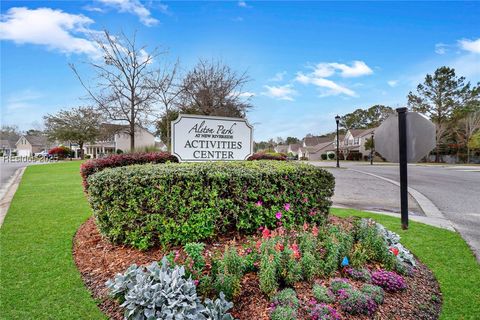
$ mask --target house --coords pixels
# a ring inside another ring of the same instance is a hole
[[[288,149],[288,145],[278,145],[274,147],[274,151],[278,153],[282,153],[287,154]]]
[[[101,128],[102,136],[93,143],[86,143],[83,148],[85,155],[88,155],[93,158],[101,157],[105,155],[115,153],[119,150],[126,152],[134,151],[130,149],[130,136],[128,133],[128,125],[122,125],[104,123]],[[147,148],[155,148],[156,141],[154,135],[146,129],[137,125],[135,129],[135,149],[140,150]],[[75,151],[78,157],[79,153],[77,148]]]
[[[15,150],[15,142],[9,141],[11,140],[0,140],[0,153],[4,156],[10,156]]]
[[[16,143],[17,155],[20,156],[32,156],[43,151],[48,151],[52,145],[48,140],[46,136],[42,135],[22,135]]]
[[[309,150],[306,157],[310,160],[322,160],[321,156],[323,155],[321,154],[327,154],[331,152],[335,152],[336,150],[336,146],[333,141],[329,141],[321,143],[320,143],[315,146],[311,147],[309,147]]]
[[[344,157],[345,158],[357,159],[361,159],[365,156],[369,155],[369,151],[365,149],[365,142],[370,139],[376,128],[370,128],[368,129],[349,129],[341,142],[340,150]]]
[[[302,145],[301,143],[296,143],[294,144],[289,144],[287,150],[287,154],[293,154],[295,156],[299,155],[300,147],[301,149]]]
[[[329,137],[311,136],[306,136],[302,141],[302,143],[303,147],[307,148],[310,147],[314,147],[320,144],[327,142],[331,142],[333,138]]]

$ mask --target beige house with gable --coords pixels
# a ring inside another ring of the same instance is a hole
[[[43,151],[47,151],[53,146],[48,141],[47,137],[42,135],[22,135],[16,143],[17,155],[20,156],[32,156]]]
[[[130,148],[130,136],[128,133],[128,126],[124,125],[110,124],[102,124],[102,130],[104,133],[101,138],[93,143],[86,143],[84,146],[85,155],[88,155],[93,158],[96,158],[104,156],[108,154],[113,154],[120,150],[123,152],[128,152],[132,151]],[[136,126],[135,133],[135,149],[140,150],[144,148],[154,148],[160,145],[156,142],[153,134],[146,129],[140,126]]]

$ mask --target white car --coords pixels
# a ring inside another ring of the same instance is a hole
[[[49,157],[48,151],[44,150],[43,151],[35,154],[35,156],[40,158],[41,157]]]

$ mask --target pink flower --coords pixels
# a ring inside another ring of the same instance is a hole
[[[308,199],[307,198],[303,198],[302,202],[303,200],[303,203],[307,203],[308,201]]]
[[[262,243],[259,239],[256,243],[256,248],[259,253]]]
[[[312,233],[316,238],[318,235],[319,231],[317,226],[315,225],[312,229]]]
[[[315,216],[317,214],[315,210],[311,210],[309,213],[310,216]]]
[[[172,260],[176,263],[178,263],[180,259],[180,252],[177,250],[175,253],[174,260]]]
[[[303,224],[303,230],[306,231],[308,230],[309,226],[306,222]]]
[[[277,243],[275,246],[275,250],[278,252],[280,252],[284,250],[284,245],[282,243],[278,242]]]
[[[199,284],[199,280],[195,280],[193,281],[195,286],[197,286]]]
[[[270,238],[271,234],[269,229],[266,227],[265,227],[262,232],[262,238]]]
[[[260,201],[258,201],[254,204],[258,207],[261,207],[263,204],[263,202],[259,200]]]
[[[284,206],[284,209],[287,211],[291,210],[290,209],[290,203],[286,203]]]
[[[301,256],[299,248],[297,244],[295,243],[294,242],[291,246],[291,250],[293,251],[293,255],[295,259],[299,260]]]
[[[276,218],[280,220],[282,217],[282,213],[281,212],[277,212],[275,216]]]

